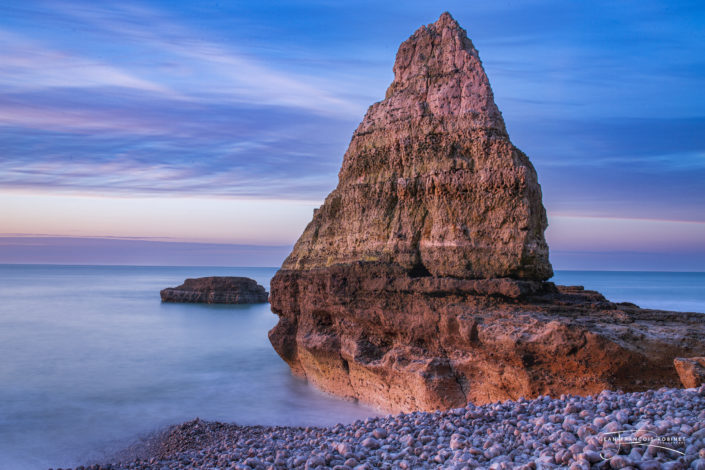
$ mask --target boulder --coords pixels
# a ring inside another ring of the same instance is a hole
[[[688,388],[693,388],[698,387],[705,382],[705,357],[698,357],[682,358],[674,358],[674,366],[677,372],[683,387]]]
[[[263,287],[254,280],[246,277],[202,277],[204,278],[186,279],[182,285],[174,288],[167,288],[160,291],[161,298],[163,302],[226,304],[240,304],[263,303],[268,302],[268,294]]]

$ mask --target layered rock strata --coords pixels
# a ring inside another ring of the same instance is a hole
[[[544,233],[547,223],[536,173],[527,156],[511,144],[477,51],[465,32],[446,12],[436,23],[420,29],[400,47],[394,67],[395,77],[383,100],[371,106],[355,132],[344,158],[338,185],[316,213],[281,268],[288,270],[305,270],[358,261],[374,261],[401,266],[408,271],[442,277],[548,279],[552,274]]]
[[[344,159],[337,188],[326,198],[270,285],[272,310],[279,315],[279,322],[270,332],[270,342],[292,370],[326,391],[394,411],[445,409],[465,404],[567,393],[588,394],[614,388],[632,391],[679,384],[672,358],[705,354],[705,326],[700,315],[643,310],[632,304],[613,304],[598,293],[544,282],[553,274],[544,237],[546,218],[536,173],[528,159],[510,141],[477,52],[461,27],[446,13],[435,23],[421,28],[400,47],[394,68],[395,77],[383,101],[372,105],[354,134]]]
[[[205,277],[201,278],[187,279],[182,285],[174,288],[167,288],[160,291],[162,302],[193,303],[226,304],[240,304],[263,303],[268,302],[268,294],[263,286],[259,285],[255,280],[245,277]]]
[[[301,272],[281,271],[272,282],[272,309],[281,316],[278,325],[269,333],[272,344],[294,373],[305,377],[322,389],[345,398],[356,399],[393,411],[448,409],[469,402],[478,404],[543,395],[558,396],[565,393],[585,395],[608,389],[631,391],[680,386],[672,359],[687,352],[705,353],[703,314],[644,310],[632,304],[610,302],[597,292],[539,282],[518,282],[507,279],[473,280],[414,278],[381,264],[359,263]]]

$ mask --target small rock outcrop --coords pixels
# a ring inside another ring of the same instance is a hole
[[[167,288],[160,291],[162,302],[193,303],[226,304],[239,304],[266,303],[268,299],[268,294],[263,286],[259,285],[255,280],[245,277],[205,277],[201,278],[187,279],[182,285],[174,288]]]
[[[384,100],[371,106],[352,138],[339,175],[339,184],[318,210],[271,283],[271,304],[280,321],[269,333],[270,342],[295,373],[333,394],[370,403],[391,411],[434,410],[540,395],[589,394],[615,388],[634,391],[680,384],[672,362],[678,356],[705,355],[705,325],[700,314],[643,310],[632,304],[614,304],[596,292],[546,282],[552,275],[545,238],[546,218],[536,173],[527,156],[511,144],[478,54],[462,27],[446,12],[437,22],[421,28],[400,47],[394,67],[394,79]]]
[[[682,384],[686,388],[691,388],[698,387],[702,384],[705,384],[705,357],[692,357],[690,358],[678,358],[674,359],[674,366]]]

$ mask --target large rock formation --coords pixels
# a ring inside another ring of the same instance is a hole
[[[183,284],[174,288],[167,288],[160,291],[162,302],[193,303],[226,304],[240,304],[263,303],[268,302],[268,294],[263,287],[254,280],[246,277],[205,277],[186,279]]]
[[[375,261],[402,266],[407,271],[462,278],[483,278],[506,277],[544,280],[552,276],[544,234],[547,223],[536,172],[526,156],[511,143],[477,52],[465,32],[449,14],[445,12],[436,23],[420,29],[400,47],[394,67],[395,78],[382,101],[372,105],[354,134],[340,172],[338,186],[316,213],[283,266],[286,270],[303,270],[359,261]]]
[[[280,321],[270,332],[271,343],[292,370],[327,391],[392,410],[435,409],[543,394],[592,393],[609,387],[631,390],[678,384],[672,358],[705,353],[705,327],[699,314],[647,311],[630,304],[613,304],[597,293],[543,282],[553,274],[544,237],[546,218],[536,173],[527,157],[511,144],[477,53],[465,32],[446,12],[436,23],[421,28],[400,47],[394,68],[395,77],[384,100],[371,106],[355,133],[340,170],[338,187],[328,196],[271,283],[271,304]]]

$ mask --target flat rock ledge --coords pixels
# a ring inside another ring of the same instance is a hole
[[[505,469],[643,469],[705,469],[705,385],[697,389],[663,389],[636,393],[604,391],[597,395],[585,397],[566,395],[553,399],[543,395],[536,399],[499,402],[478,406],[472,404],[442,412],[415,412],[368,419],[351,424],[326,427],[282,427],[242,426],[196,420],[169,428],[148,446],[148,451],[137,460],[84,467],[91,470],[164,469],[298,469],[331,468],[339,470],[460,468]]]
[[[167,288],[160,291],[162,302],[191,303],[226,304],[241,304],[264,303],[268,302],[268,294],[264,287],[258,284],[255,280],[245,277],[204,277],[198,278],[186,279],[182,285],[174,288]]]

